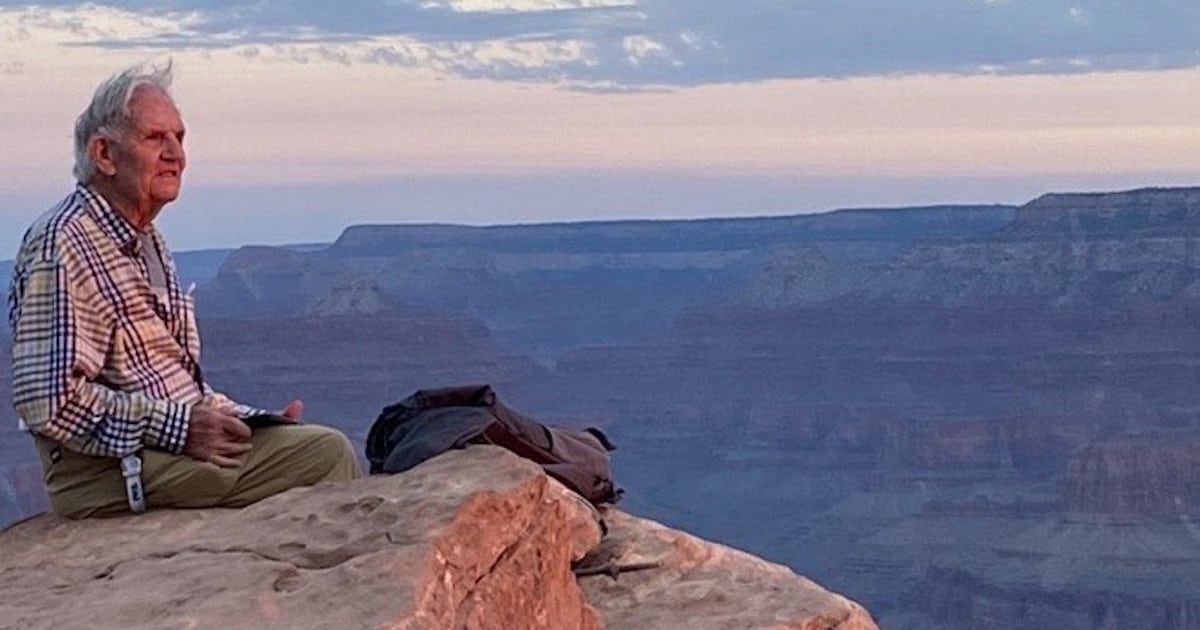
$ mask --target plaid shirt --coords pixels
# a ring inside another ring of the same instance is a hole
[[[91,455],[121,457],[146,447],[180,454],[186,441],[192,406],[203,400],[233,415],[244,416],[262,411],[238,404],[213,391],[204,381],[199,370],[200,343],[190,291],[182,290],[169,252],[160,234],[151,225],[149,232],[167,273],[165,300],[157,297],[149,282],[136,231],[95,192],[80,184],[64,201],[38,219],[25,236],[14,266],[9,315],[13,339],[13,399],[22,428],[63,443],[69,449]]]

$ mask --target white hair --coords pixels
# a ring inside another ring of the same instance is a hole
[[[97,168],[88,152],[88,144],[93,137],[98,134],[116,141],[130,129],[131,119],[129,103],[137,87],[144,85],[152,86],[170,99],[170,87],[173,79],[172,62],[168,60],[164,66],[138,64],[112,76],[98,86],[89,105],[77,118],[74,133],[74,145],[75,157],[74,174],[78,181],[87,183],[95,176]]]

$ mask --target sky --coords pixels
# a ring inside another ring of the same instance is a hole
[[[464,0],[143,0],[27,3],[0,0],[0,255],[10,258],[26,225],[70,190],[72,124],[100,80],[135,62],[173,62],[174,94],[188,127],[189,163],[183,195],[157,220],[176,250],[251,244],[331,241],[348,225],[367,222],[525,223],[545,221],[787,214],[847,207],[967,203],[1022,203],[1046,192],[1200,185],[1200,7],[1194,0]]]

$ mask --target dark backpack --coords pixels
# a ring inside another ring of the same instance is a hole
[[[548,474],[595,505],[617,502],[622,491],[614,485],[609,454],[615,448],[603,432],[595,428],[578,429],[546,425],[501,405],[490,385],[475,385],[440,389],[419,390],[403,401],[384,408],[370,429],[366,443],[366,454],[372,474],[401,472],[445,451],[475,443],[494,444],[541,465]]]

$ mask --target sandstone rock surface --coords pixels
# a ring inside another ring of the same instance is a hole
[[[74,522],[41,517],[12,528],[0,540],[0,624],[7,628],[382,628],[402,630],[445,628],[598,628],[600,621],[586,604],[570,570],[570,563],[599,541],[599,529],[587,511],[548,488],[547,478],[535,467],[503,453],[482,449],[474,452],[457,452],[430,462],[408,475],[371,478],[354,483],[293,490],[242,510],[154,511],[140,517]]]
[[[475,447],[441,456],[405,474],[293,490],[241,510],[154,511],[139,517],[73,522],[42,515],[0,533],[0,627],[29,629],[114,628],[364,628],[396,630],[468,629],[735,628],[875,629],[862,608],[780,567],[615,511],[609,517],[614,529],[603,549],[622,562],[639,556],[663,562],[662,568],[622,577],[585,577],[582,590],[570,566],[600,544],[601,534],[593,511],[530,463],[493,447]]]
[[[721,630],[758,628],[780,630],[867,630],[877,628],[870,615],[857,603],[828,591],[784,567],[731,548],[709,542],[626,513],[611,510],[604,516],[610,532],[599,551],[619,566],[661,564],[659,568],[620,574],[615,579],[604,574],[580,579],[588,598],[601,614],[609,628],[672,630]]]

